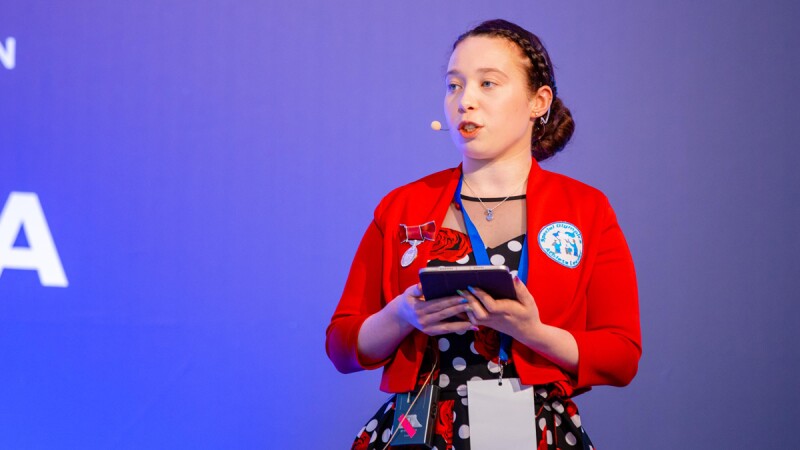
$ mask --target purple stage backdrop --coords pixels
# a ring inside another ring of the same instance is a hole
[[[460,157],[446,134],[431,132],[429,122],[443,117],[444,69],[454,37],[482,20],[501,16],[540,34],[555,61],[559,92],[576,119],[577,131],[567,150],[543,166],[601,188],[614,205],[638,267],[644,351],[637,377],[627,389],[600,387],[576,399],[588,432],[600,449],[786,448],[792,445],[798,405],[800,288],[800,254],[798,85],[800,5],[794,1],[494,2],[292,2],[214,1],[68,2],[5,0],[0,11],[0,448],[321,448],[344,449],[387,395],[378,391],[379,372],[339,375],[324,354],[324,331],[342,289],[351,258],[380,198],[392,188],[457,163]]]

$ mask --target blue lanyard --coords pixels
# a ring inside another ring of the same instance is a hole
[[[461,192],[463,177],[459,181],[457,189],[455,193],[455,200],[462,213],[465,224],[477,265],[491,265],[486,248],[474,224],[469,217],[467,212],[463,205],[461,198]],[[527,280],[528,250],[527,245],[528,237],[526,232],[521,252],[520,260],[517,272],[519,277],[524,284]],[[508,363],[511,344],[512,340],[510,336],[500,332],[500,342],[499,359],[502,364]]]

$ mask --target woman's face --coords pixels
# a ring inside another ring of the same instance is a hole
[[[534,117],[533,112],[534,102],[531,98],[524,66],[524,57],[516,45],[502,38],[483,36],[473,36],[465,39],[455,48],[449,60],[446,81],[447,92],[444,101],[445,113],[453,141],[466,157],[481,160],[490,160],[518,154],[524,152],[530,155],[533,124]]]

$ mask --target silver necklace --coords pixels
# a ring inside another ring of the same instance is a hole
[[[478,199],[484,211],[486,221],[492,221],[494,217],[494,211],[510,198],[513,194],[513,193],[509,195],[499,202],[498,204],[491,208],[487,207],[480,196],[477,193],[468,183],[465,177],[462,176],[464,183],[472,192]],[[520,186],[521,187],[526,184],[527,180],[527,176]]]

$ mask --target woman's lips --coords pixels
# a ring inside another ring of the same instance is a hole
[[[459,133],[466,139],[470,139],[476,137],[482,126],[476,124],[472,122],[465,121],[460,123],[458,129]]]

